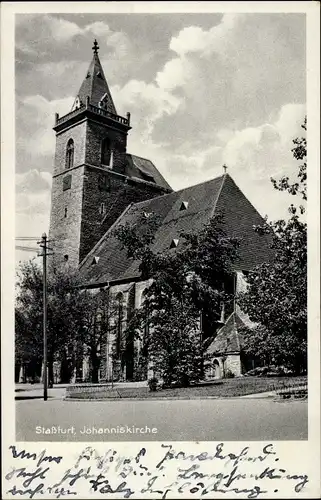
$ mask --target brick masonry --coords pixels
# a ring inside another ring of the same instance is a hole
[[[68,255],[68,264],[73,267],[77,267],[81,261],[126,208],[131,203],[142,201],[163,194],[157,185],[132,179],[125,175],[126,161],[127,128],[118,124],[99,122],[99,115],[92,118],[80,118],[80,121],[68,126],[68,120],[65,124],[63,129],[57,132],[51,203],[51,212],[49,236],[55,255],[53,259],[58,264],[64,261],[64,257]],[[104,138],[109,138],[113,155],[113,161],[111,166],[101,165],[101,146]],[[73,168],[66,170],[66,160],[67,144],[71,138],[74,142],[74,159]]]
[[[94,245],[117,219],[129,204],[141,201],[158,196],[160,192],[157,186],[143,182],[136,181],[125,176],[115,174],[113,169],[85,166],[85,180],[83,192],[82,214],[81,221],[80,262],[85,257]],[[103,202],[105,205],[105,212],[101,214],[100,209]]]

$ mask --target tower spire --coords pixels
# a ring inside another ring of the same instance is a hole
[[[100,62],[98,53],[99,47],[97,40],[95,39],[92,46],[93,56],[85,77],[81,85],[75,100],[72,110],[80,105],[84,105],[88,98],[91,105],[98,107],[103,106],[105,110],[113,114],[117,115],[117,113],[103,69]]]
[[[94,54],[98,54],[99,46],[97,41],[95,38],[94,43],[94,44],[92,48],[92,49],[94,53]]]

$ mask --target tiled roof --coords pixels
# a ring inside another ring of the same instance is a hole
[[[242,341],[242,337],[240,333],[239,334],[239,329],[245,326],[244,322],[242,320],[237,313],[233,312],[229,317],[224,325],[220,329],[217,334],[214,340],[212,341],[207,349],[207,354],[212,354],[216,355],[228,353],[238,353],[241,351]]]
[[[130,154],[126,154],[127,163],[126,168],[126,174],[130,177],[141,179],[145,181],[154,183],[166,189],[167,190],[172,191],[171,187],[157,169],[153,163],[149,160],[135,155]]]
[[[202,229],[217,210],[222,210],[224,214],[225,225],[228,236],[234,236],[242,239],[239,251],[241,255],[235,265],[235,269],[247,270],[269,259],[268,239],[266,235],[259,236],[252,227],[265,222],[235,184],[231,177],[227,174],[203,183],[132,205],[128,207],[113,227],[127,223],[133,225],[139,222],[143,212],[157,214],[162,222],[156,232],[152,248],[155,252],[174,252],[180,250],[180,239],[176,248],[170,249],[172,240],[179,238],[180,232],[196,232]],[[126,255],[126,251],[118,240],[111,236],[112,227],[97,244],[83,262],[80,269],[84,281],[89,285],[118,280],[135,278],[139,276],[139,262],[128,259]],[[93,256],[100,257],[97,264],[92,265]],[[188,202],[186,210],[180,210],[183,202]]]
[[[116,115],[117,114],[115,106],[106,80],[103,69],[100,62],[98,54],[94,53],[93,58],[91,62],[81,86],[77,95],[84,105],[85,104],[87,95],[90,100],[91,105],[98,106],[99,102],[106,93],[107,95],[107,111]]]

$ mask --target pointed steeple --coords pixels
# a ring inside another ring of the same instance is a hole
[[[104,72],[99,59],[98,52],[99,47],[96,39],[92,48],[93,50],[93,58],[89,66],[88,70],[77,95],[72,110],[80,106],[80,104],[85,104],[87,97],[89,97],[89,101],[93,106],[102,107],[107,111],[116,115],[117,113],[104,73]]]

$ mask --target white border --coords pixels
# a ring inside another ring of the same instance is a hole
[[[320,198],[320,146],[319,142],[320,132],[320,25],[319,20],[320,6],[318,2],[205,2],[20,2],[15,3],[3,2],[1,8],[1,147],[2,154],[1,183],[1,208],[2,212],[1,247],[2,361],[1,365],[2,383],[2,408],[3,464],[8,458],[8,445],[14,443],[14,385],[13,354],[14,327],[13,316],[14,288],[14,217],[15,210],[14,187],[15,144],[14,139],[14,13],[85,13],[104,12],[123,13],[234,12],[299,12],[307,14],[307,72],[308,84],[307,88],[308,142],[308,237],[309,335],[309,439],[305,442],[276,442],[279,452],[289,466],[303,466],[309,470],[310,482],[307,494],[301,493],[303,497],[318,498],[320,494],[320,248],[319,244],[320,228],[319,208]],[[41,449],[45,446],[53,453],[61,451],[62,444],[41,442],[28,445],[32,450]],[[65,443],[63,446],[66,459],[85,447],[82,443]],[[130,453],[130,448],[138,448],[134,444],[116,445]],[[157,443],[144,443],[152,451],[160,451]],[[274,498],[287,498],[286,487],[283,493],[275,493]],[[183,447],[196,448],[196,443],[184,443]],[[209,449],[212,443],[202,443],[202,450]],[[78,490],[78,498],[85,498],[88,494]],[[98,449],[101,445],[97,442],[94,446]],[[253,443],[253,449],[261,444]],[[141,494],[131,498],[140,498]]]

